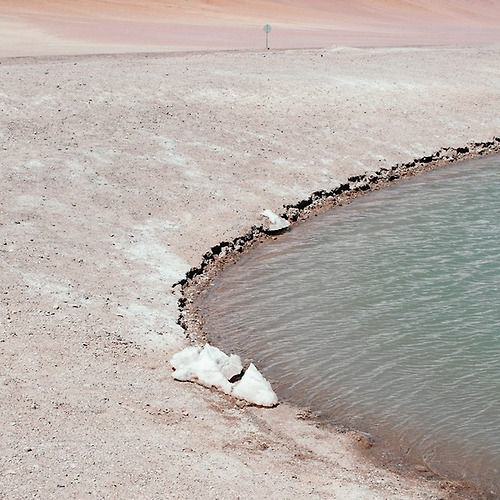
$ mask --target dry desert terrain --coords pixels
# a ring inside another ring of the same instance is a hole
[[[339,434],[302,419],[302,411],[284,403],[270,410],[235,404],[231,398],[192,384],[175,383],[168,363],[173,354],[189,344],[178,322],[178,293],[171,288],[217,242],[231,240],[260,222],[263,208],[281,213],[284,205],[307,198],[314,190],[331,189],[350,177],[426,156],[449,146],[451,149],[500,137],[500,45],[496,45],[497,2],[261,2],[293,32],[318,32],[311,46],[320,46],[341,24],[358,32],[357,47],[326,43],[324,48],[307,48],[307,39],[296,44],[302,49],[264,51],[262,25],[272,16],[260,16],[257,2],[3,1],[0,6],[0,499],[449,499],[462,493],[440,478],[402,474],[374,465],[350,434]],[[451,27],[464,26],[464,44],[430,47],[442,41],[424,34],[445,14]],[[211,30],[238,25],[258,27],[260,41],[233,32],[234,47],[223,47]],[[141,26],[183,26],[183,36],[152,40]],[[372,33],[385,32],[392,47],[374,46]],[[418,21],[406,39],[407,8]],[[66,32],[68,20],[83,24],[82,31]],[[326,11],[340,24],[328,22]]]

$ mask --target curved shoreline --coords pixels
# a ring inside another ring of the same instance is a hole
[[[307,198],[297,203],[283,206],[284,212],[280,215],[291,223],[290,228],[317,214],[333,208],[371,191],[377,190],[410,177],[444,166],[482,156],[498,154],[500,150],[500,137],[495,137],[490,140],[482,142],[475,142],[459,148],[444,148],[432,154],[407,163],[399,164],[373,172],[351,177],[333,189],[316,191]],[[289,229],[272,232],[262,225],[254,225],[248,232],[230,241],[222,241],[204,254],[200,265],[192,268],[187,272],[185,278],[174,284],[173,288],[180,287],[181,295],[178,302],[179,312],[178,324],[182,327],[191,343],[205,342],[211,340],[203,328],[203,316],[200,310],[200,298],[223,268],[236,262],[245,253],[251,251],[254,246],[269,238],[275,238]],[[495,498],[472,483],[441,476],[433,471],[412,462],[408,462],[402,457],[405,464],[398,470],[389,466],[395,455],[391,449],[383,445],[373,450],[370,435],[355,429],[346,429],[342,426],[327,424],[335,432],[350,432],[359,443],[362,453],[372,460],[376,467],[382,466],[403,476],[417,476],[426,479],[436,479],[448,481],[449,492],[459,493],[460,498],[479,499]],[[299,411],[307,413],[308,409],[297,407]],[[389,449],[390,458],[383,455]],[[293,401],[288,403],[296,407]]]
[[[81,498],[90,492],[118,499],[125,497],[198,498],[210,493],[222,499],[340,498],[344,500],[436,500],[448,497],[440,482],[401,477],[376,466],[359,454],[353,438],[318,427],[288,403],[271,410],[234,406],[234,401],[193,384],[180,384],[171,377],[169,359],[189,344],[178,323],[178,292],[171,294],[171,286],[198,264],[205,250],[233,240],[252,228],[265,207],[277,213],[323,189],[347,183],[348,179],[430,154],[445,145],[460,146],[500,135],[500,110],[498,66],[500,47],[468,47],[376,49],[335,48],[316,50],[202,54],[69,58],[0,60],[0,85],[4,110],[0,137],[3,149],[2,256],[0,267],[3,278],[1,354],[5,370],[0,420],[6,431],[1,450],[5,459],[0,481],[10,497]]]
[[[294,204],[283,205],[284,211],[280,216],[291,223],[290,229],[295,224],[306,220],[315,214],[322,212],[360,195],[386,186],[417,174],[457,162],[482,156],[500,153],[500,137],[494,137],[490,140],[481,142],[475,142],[459,148],[444,148],[430,155],[402,164],[397,164],[390,168],[382,168],[375,172],[349,177],[347,181],[332,189],[313,192],[309,197]],[[189,306],[197,294],[191,295],[191,289],[199,290],[209,284],[208,280],[224,266],[252,247],[256,243],[280,233],[267,230],[263,224],[252,226],[248,232],[229,241],[222,241],[203,254],[200,265],[191,268],[186,274],[184,278],[173,284],[172,288],[180,287],[183,295],[179,300],[179,306],[180,314],[177,323],[184,328],[189,335],[190,330],[195,331],[195,327],[188,317],[192,312]]]

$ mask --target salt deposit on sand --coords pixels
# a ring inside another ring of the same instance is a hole
[[[203,348],[196,346],[187,347],[173,356],[170,362],[174,369],[173,378],[180,381],[191,381],[206,387],[217,389],[224,393],[245,401],[256,406],[271,407],[277,404],[278,400],[268,381],[262,376],[252,362],[239,380],[231,384],[231,379],[243,373],[243,368],[240,357],[234,354],[228,355],[207,343]]]
[[[447,146],[454,147],[500,135],[500,49],[492,46],[471,48],[335,49],[288,51],[97,56],[0,59],[1,237],[0,279],[2,283],[0,356],[2,361],[0,421],[2,432],[0,490],[8,498],[248,498],[435,499],[443,497],[440,481],[403,478],[362,460],[351,437],[324,430],[301,419],[304,413],[283,403],[272,410],[235,406],[233,399],[193,384],[174,382],[168,360],[188,344],[177,322],[177,298],[171,288],[212,246],[240,235],[261,219],[264,208],[279,214],[283,205],[307,198],[312,191],[333,187],[351,176],[421,157]],[[44,24],[15,11],[2,24],[17,33],[18,22],[26,23],[20,40],[41,41],[53,36],[49,52],[66,36]],[[96,50],[115,45],[94,37]],[[67,4],[61,15],[79,17]],[[90,48],[73,41],[75,51]]]

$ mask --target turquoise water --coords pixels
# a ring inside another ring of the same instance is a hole
[[[261,245],[219,276],[204,303],[207,333],[219,346],[253,360],[272,382],[280,397],[317,410],[324,419],[371,432],[378,442],[391,445],[402,456],[425,463],[432,471],[477,483],[500,498],[500,158],[496,156],[461,163],[424,174],[362,197],[302,224],[274,241]]]

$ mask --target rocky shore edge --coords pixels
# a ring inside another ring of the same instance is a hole
[[[495,136],[491,140],[470,143],[465,146],[456,148],[451,147],[443,148],[433,154],[408,162],[350,177],[344,182],[330,190],[315,191],[307,198],[296,203],[283,206],[283,212],[278,215],[283,219],[290,222],[290,226],[282,230],[274,231],[270,230],[263,215],[261,224],[253,225],[248,232],[230,241],[223,241],[213,247],[203,255],[200,265],[190,269],[183,278],[172,286],[173,293],[178,296],[178,324],[184,329],[187,339],[194,345],[204,344],[210,340],[203,328],[203,317],[197,300],[203,292],[207,291],[216,275],[226,266],[234,263],[245,253],[251,250],[253,246],[273,238],[315,215],[349,202],[357,197],[425,172],[441,167],[483,156],[491,155],[500,153],[500,137]],[[483,500],[487,498],[475,485],[462,481],[444,480],[453,498],[472,500]],[[359,443],[361,452],[372,449],[371,437],[355,430],[349,431]],[[426,469],[421,471],[418,467],[404,467],[406,473],[430,479],[438,478],[433,472]],[[314,419],[312,411],[309,418]]]
[[[227,265],[234,262],[254,245],[279,234],[317,214],[348,202],[356,197],[430,170],[477,157],[500,153],[500,137],[494,137],[490,140],[471,143],[459,148],[446,147],[432,154],[409,162],[351,177],[345,182],[329,190],[314,191],[309,197],[294,204],[284,205],[280,217],[290,222],[290,227],[279,231],[271,231],[265,223],[252,226],[248,232],[229,241],[222,241],[204,254],[199,266],[193,267],[186,273],[185,277],[173,285],[174,293],[180,293],[178,300],[179,315],[177,322],[184,330],[189,341],[194,344],[207,342],[207,336],[203,329],[203,321],[196,300],[202,291],[209,287],[216,274]]]

